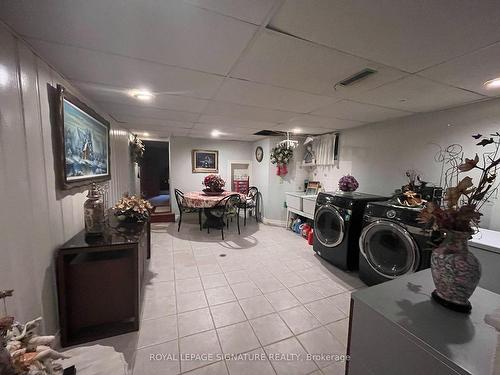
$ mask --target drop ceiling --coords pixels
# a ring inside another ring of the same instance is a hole
[[[299,129],[308,133],[323,133],[489,99],[500,95],[500,91],[485,90],[482,82],[500,76],[500,6],[497,1],[415,0],[384,0],[375,5],[373,0],[216,0],[88,0],[84,1],[48,0],[28,1],[0,0],[0,18],[32,46],[35,51],[106,112],[130,130],[162,137],[173,135],[208,137],[213,129],[219,130],[223,139],[255,140],[254,132],[264,129],[285,130]],[[337,87],[335,83],[365,68],[375,69],[377,73],[348,87]],[[146,88],[156,94],[152,101],[140,102],[128,95],[129,89]]]

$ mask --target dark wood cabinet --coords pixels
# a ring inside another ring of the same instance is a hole
[[[147,260],[150,256],[150,222],[133,224],[119,224],[111,214],[104,235],[97,238],[86,238],[84,230],[79,233],[60,248],[57,254],[56,265],[60,328],[61,326],[61,345],[65,347],[132,331],[139,329],[142,282]]]

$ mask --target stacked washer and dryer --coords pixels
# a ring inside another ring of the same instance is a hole
[[[349,271],[359,270],[359,276],[367,285],[373,285],[430,267],[430,255],[433,245],[438,240],[434,232],[417,221],[418,215],[421,209],[401,206],[393,203],[388,197],[359,193],[346,194],[335,192],[333,193],[321,193],[317,196],[314,223],[314,240],[313,249],[318,255],[339,268]]]

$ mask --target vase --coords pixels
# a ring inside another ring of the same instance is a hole
[[[470,234],[466,232],[448,231],[443,242],[433,252],[431,256],[431,270],[434,283],[436,288],[432,295],[433,299],[442,305],[448,308],[459,312],[470,313],[472,306],[469,299],[478,285],[481,275],[481,266],[477,258],[468,250],[468,241]]]
[[[88,192],[87,199],[84,203],[84,214],[85,232],[87,237],[97,236],[101,236],[104,231],[104,204],[101,196],[97,190],[94,183]]]

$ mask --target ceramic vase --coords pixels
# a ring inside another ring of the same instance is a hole
[[[431,270],[434,283],[436,288],[432,295],[436,301],[446,307],[459,312],[470,313],[472,307],[469,299],[478,285],[481,275],[481,266],[477,258],[469,251],[468,246],[469,233],[463,232],[449,231],[441,245],[434,250],[431,256]]]

